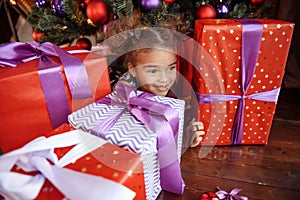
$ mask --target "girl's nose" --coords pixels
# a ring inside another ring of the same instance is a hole
[[[164,83],[168,81],[169,79],[169,78],[166,72],[163,71],[159,73],[158,81],[161,83]]]

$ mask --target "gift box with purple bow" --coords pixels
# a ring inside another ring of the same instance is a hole
[[[185,101],[172,98],[152,95],[123,84],[117,84],[113,93],[110,94],[96,102],[89,105],[69,115],[69,123],[76,128],[82,129],[107,140],[116,145],[133,152],[139,154],[142,158],[144,166],[144,174],[147,199],[156,199],[162,189],[177,194],[182,194],[184,190],[184,185],[181,174],[180,166],[184,113]]]
[[[201,56],[197,57],[198,63],[193,72],[193,85],[195,86],[198,98],[199,110],[198,117],[204,124],[206,134],[200,145],[208,146],[221,145],[248,145],[267,144],[278,97],[290,46],[294,27],[294,23],[279,20],[267,19],[208,19],[195,21],[195,39],[207,52],[210,58]],[[214,63],[214,65],[207,65],[208,61]]]
[[[67,117],[70,113],[103,97],[111,92],[109,77],[106,58],[100,56],[89,52],[72,48],[68,51],[48,42],[42,44],[35,42],[23,43],[17,42],[0,45],[0,91],[1,95],[0,102],[1,105],[0,112],[1,119],[0,124],[1,133],[0,146],[4,152],[19,148],[33,139],[50,131],[67,122]]]

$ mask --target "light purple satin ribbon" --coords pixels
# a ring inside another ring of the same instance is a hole
[[[222,190],[218,187],[217,189],[220,190],[215,193],[220,199],[221,200],[248,200],[248,198],[243,196],[239,196],[238,193],[242,190],[240,189],[236,188],[230,191],[232,192],[228,193],[226,191]]]
[[[39,58],[38,68],[38,72],[40,79],[52,125],[53,129],[57,127],[61,124],[67,121],[67,116],[70,112],[61,72],[59,64],[53,61],[49,56],[58,57],[61,61],[64,69],[71,94],[73,99],[92,98],[92,93],[87,73],[84,65],[80,59],[63,50],[56,45],[49,42],[41,44],[37,42],[30,42],[26,43],[16,42],[12,43],[8,43],[0,46],[0,63],[1,65],[14,67],[19,64],[26,62],[29,59]]]
[[[97,101],[97,103],[115,105],[124,108],[123,110],[107,118],[91,129],[92,133],[101,137],[105,137],[110,128],[115,124],[124,111],[128,110],[132,114],[140,121],[158,134],[158,156],[160,168],[161,185],[164,190],[178,194],[182,194],[184,190],[184,184],[182,179],[180,166],[177,154],[177,143],[179,120],[178,112],[168,105],[148,99],[154,95],[145,93],[138,95],[136,89],[126,85],[118,83],[115,89],[117,94],[118,100],[110,99],[112,98],[105,97]]]
[[[274,89],[270,91],[261,92],[249,95],[245,95],[247,91],[253,77],[256,67],[262,34],[262,29],[263,27],[261,23],[254,20],[248,19],[237,20],[242,23],[242,37],[241,52],[242,56],[241,63],[241,71],[242,75],[241,80],[242,95],[230,95],[208,94],[198,94],[200,104],[212,103],[228,101],[235,100],[240,100],[238,104],[237,112],[235,117],[234,124],[232,129],[231,144],[233,145],[242,144],[242,137],[244,116],[244,112],[245,98],[271,102],[277,102],[279,92],[281,88]]]

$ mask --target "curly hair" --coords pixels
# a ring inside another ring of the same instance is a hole
[[[121,53],[130,49],[157,48],[164,48],[175,49],[170,45],[176,41],[176,32],[185,33],[187,29],[187,22],[183,21],[183,16],[179,15],[164,15],[160,23],[156,23],[155,25],[147,24],[143,19],[143,13],[136,12],[130,16],[124,17],[120,19],[115,20],[106,25],[105,30],[105,42],[111,47],[112,51],[116,52]]]

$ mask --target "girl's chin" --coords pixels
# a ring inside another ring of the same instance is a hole
[[[156,91],[151,93],[153,93],[153,94],[161,96],[166,96],[168,93],[168,91]]]

